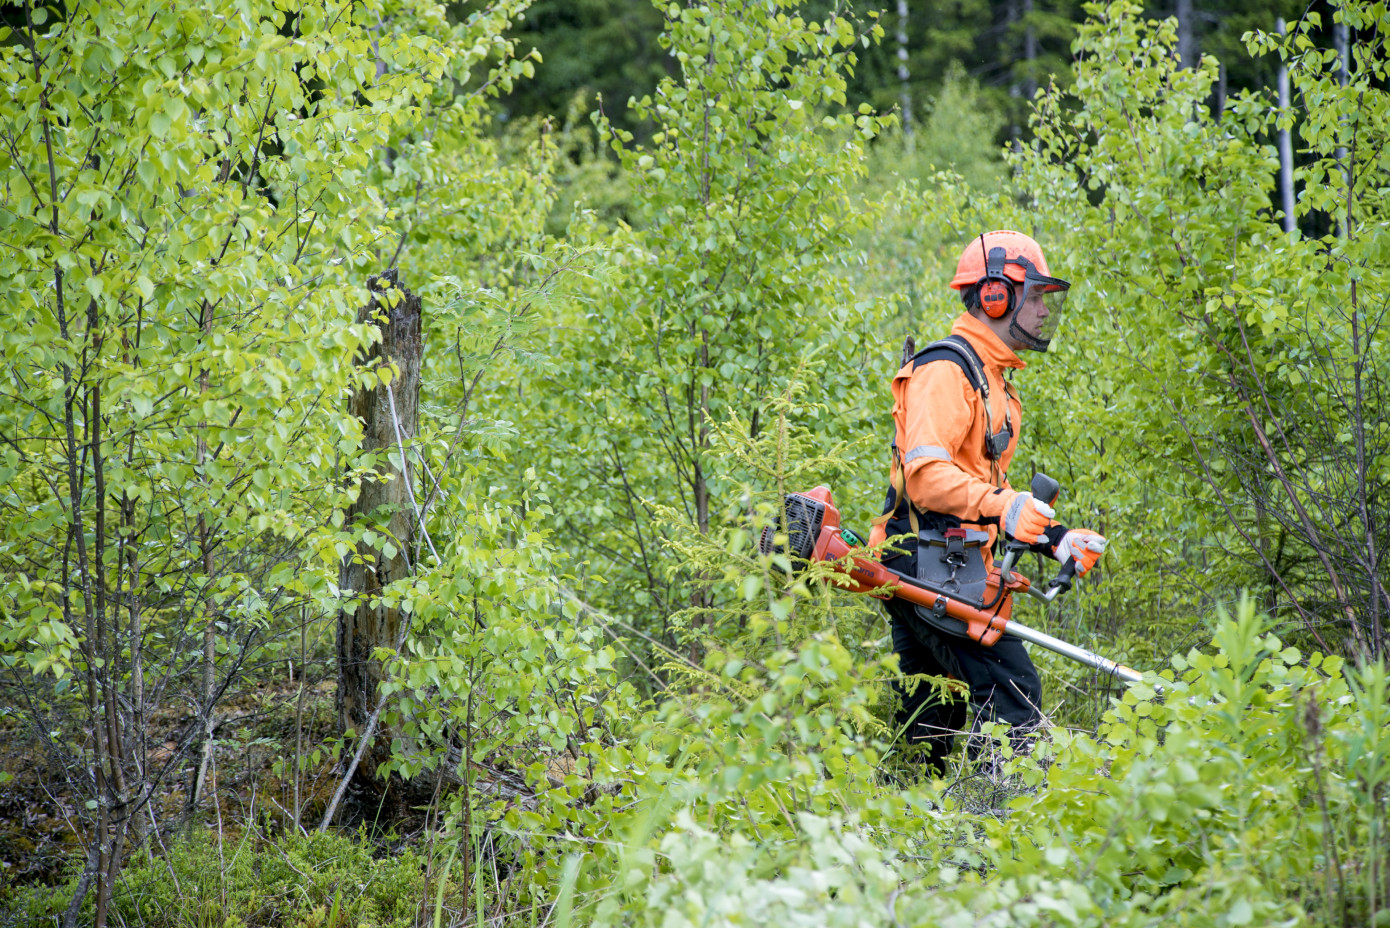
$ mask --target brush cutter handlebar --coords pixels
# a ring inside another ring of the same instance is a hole
[[[1078,565],[1075,557],[1069,557],[1055,578],[1049,583],[1046,592],[1029,587],[1028,593],[1046,603],[1052,602],[1060,594],[1069,591],[1075,579]],[[1030,491],[1035,498],[1043,501],[1054,508],[1060,495],[1060,483],[1044,473],[1039,472],[1032,477]],[[1001,570],[1007,578],[1010,568],[1019,555],[1028,550],[1028,546],[1015,542],[1010,542]]]
[[[1045,603],[1051,603],[1061,594],[1069,591],[1076,577],[1077,562],[1073,556],[1064,564],[1057,575],[1048,584],[1045,591],[1029,584],[1022,591]],[[1011,569],[1019,554],[1028,551],[1027,545],[1015,545],[1011,543],[1006,549],[1005,556],[999,568],[1002,576],[1006,578],[1013,577]]]

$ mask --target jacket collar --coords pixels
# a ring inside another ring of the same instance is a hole
[[[1024,369],[1027,365],[999,339],[997,335],[981,321],[968,312],[964,312],[955,321],[952,328],[952,334],[962,336],[970,342],[986,368],[1002,369],[1007,368]]]

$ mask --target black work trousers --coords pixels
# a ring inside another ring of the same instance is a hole
[[[969,745],[972,757],[983,745],[977,733],[980,725],[989,721],[1007,722],[1013,727],[1011,736],[1016,745],[1041,722],[1041,682],[1022,641],[1005,635],[989,648],[974,641],[937,631],[917,615],[913,604],[896,598],[884,602],[891,619],[893,644],[904,677],[916,674],[954,677],[969,686],[969,705],[974,715]],[[924,683],[911,690],[900,681],[894,683],[902,701],[897,720],[899,727],[906,725],[906,741],[927,746],[926,765],[940,771],[966,721],[966,702],[958,697],[942,699],[937,688]]]

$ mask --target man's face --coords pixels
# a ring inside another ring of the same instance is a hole
[[[1041,292],[1034,288],[1026,300],[1024,296],[1024,285],[1020,283],[1013,283],[1015,299],[1022,301],[1013,321],[1020,329],[1035,338],[1040,337],[1045,322],[1050,314]]]

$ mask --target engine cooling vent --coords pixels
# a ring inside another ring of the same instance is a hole
[[[811,559],[824,519],[826,508],[823,503],[800,494],[786,495],[784,504],[786,513],[789,543],[785,549],[774,544],[776,530],[771,525],[764,528],[759,540],[759,552],[765,555],[775,552],[788,554],[794,559],[806,561]]]

